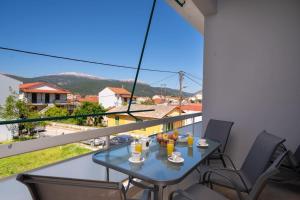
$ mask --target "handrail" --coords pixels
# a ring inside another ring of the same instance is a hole
[[[160,119],[145,121],[141,121],[134,123],[123,125],[111,127],[102,128],[93,130],[84,131],[63,135],[51,137],[40,138],[32,140],[28,140],[26,141],[0,145],[0,158],[2,158],[16,155],[30,152],[44,149],[57,146],[63,145],[95,138],[109,136],[113,134],[125,132],[153,126],[182,120],[195,117],[202,116],[202,113],[198,113],[181,115],[179,116],[171,117]]]
[[[144,110],[139,110],[129,111],[129,113],[126,111],[110,112],[96,113],[92,114],[74,115],[67,116],[51,117],[32,118],[22,119],[18,119],[10,120],[0,121],[0,125],[4,125],[20,123],[37,122],[46,121],[59,120],[72,119],[77,118],[94,117],[110,115],[117,114],[122,114],[126,113],[129,114],[134,113],[145,112],[154,111],[154,109],[148,109]]]

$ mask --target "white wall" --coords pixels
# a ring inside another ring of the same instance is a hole
[[[5,103],[6,99],[11,93],[9,88],[11,87],[12,91],[19,93],[18,92],[19,88],[19,84],[21,84],[22,83],[16,80],[0,74],[0,104],[2,107]],[[3,141],[11,139],[12,136],[10,132],[5,125],[0,125],[0,141]],[[2,121],[1,117],[0,120],[1,121]]]
[[[235,121],[228,145],[228,151],[239,164],[243,161],[250,147],[258,133],[264,129],[272,133],[287,139],[286,145],[293,151],[300,142],[300,0],[294,0],[219,0],[218,5],[218,14],[206,17],[205,26],[205,51],[203,104],[205,128],[209,118],[214,118]]]
[[[100,105],[101,103],[104,108],[108,108],[111,107],[116,106],[120,103],[114,92],[109,89],[110,88],[106,88],[101,91],[100,91],[98,95],[99,103]]]

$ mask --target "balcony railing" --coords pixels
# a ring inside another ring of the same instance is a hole
[[[0,158],[2,158],[16,155],[30,152],[44,149],[57,146],[73,143],[95,138],[103,137],[107,137],[107,139],[111,135],[140,129],[158,125],[165,124],[173,122],[180,121],[187,119],[193,119],[193,125],[195,121],[195,117],[202,116],[202,113],[197,113],[177,116],[154,120],[144,121],[139,121],[135,123],[111,127],[101,128],[93,130],[84,131],[70,134],[51,137],[40,138],[26,141],[9,144],[0,145]],[[109,146],[109,141],[105,143]],[[106,148],[110,148],[107,145]]]

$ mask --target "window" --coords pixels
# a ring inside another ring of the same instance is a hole
[[[37,103],[37,94],[36,93],[32,93],[32,98],[31,102],[33,103]]]
[[[166,131],[174,130],[173,129],[173,123],[168,123],[166,126]]]
[[[115,125],[118,126],[119,124],[119,116],[115,116]]]
[[[60,94],[55,94],[55,100],[60,100]]]

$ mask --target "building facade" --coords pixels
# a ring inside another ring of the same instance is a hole
[[[133,115],[137,117],[139,119],[136,119],[129,115],[125,113],[124,114],[108,115],[107,118],[107,123],[108,127],[117,126],[131,123],[135,123],[139,121],[145,121],[157,119],[162,119],[167,117],[176,116],[180,115],[180,111],[179,107],[175,106],[159,105],[143,105],[136,104],[132,105],[131,110],[152,110],[153,108],[153,111],[133,113]],[[175,128],[178,128],[182,126],[184,122],[179,121],[177,122],[171,123],[158,125],[150,127],[143,129],[132,131],[132,133],[137,135],[138,136],[148,136],[153,134],[171,130]],[[108,111],[109,112],[120,112],[125,111],[127,110],[127,106],[119,106],[121,107],[116,107]]]
[[[100,104],[105,108],[109,108],[121,106],[128,103],[130,99],[131,93],[125,89],[123,88],[109,87],[107,87],[100,91],[98,95],[99,103]],[[134,95],[133,100],[134,101],[136,101],[136,97]]]
[[[19,81],[9,77],[2,74],[0,74],[0,94],[1,92],[0,99],[0,106],[4,106],[5,104],[6,98],[14,92],[18,93],[18,88],[20,84],[22,84],[23,83]],[[4,141],[12,139],[13,134],[10,130],[9,126],[5,125],[0,125],[0,141]],[[0,118],[0,121],[5,120]]]
[[[56,86],[56,85],[44,82],[32,82],[34,83],[29,83],[21,84],[19,87],[19,98],[21,99],[29,105],[45,107],[49,104],[63,105],[67,105],[68,101],[67,100],[67,96],[70,92],[69,91],[62,88]]]

